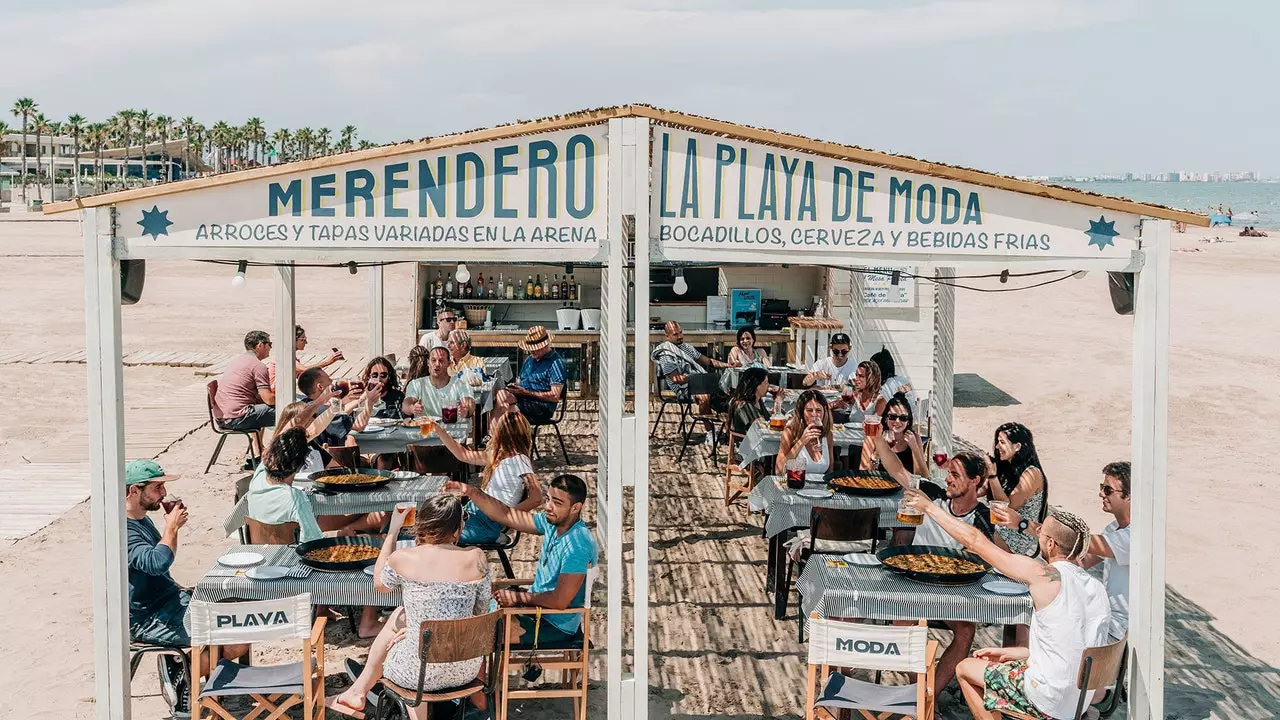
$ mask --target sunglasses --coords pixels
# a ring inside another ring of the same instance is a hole
[[[389,373],[385,372],[371,372],[368,377],[375,378],[386,378],[390,377]]]
[[[1108,497],[1114,494],[1118,493],[1122,493],[1122,490],[1117,489],[1110,486],[1104,483],[1099,485],[1100,492],[1104,497]]]
[[[454,316],[446,316],[439,318],[439,322],[455,322],[457,318]]]
[[[896,414],[890,413],[885,416],[887,420],[892,421],[899,421],[906,422],[911,418],[905,414]]]
[[[850,350],[836,350],[832,349],[830,353],[834,356],[838,356],[843,357],[849,355]]]

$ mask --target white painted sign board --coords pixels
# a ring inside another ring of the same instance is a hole
[[[884,267],[869,267],[862,277],[863,307],[904,308],[915,307],[917,280],[906,275],[916,273],[915,267],[896,268]],[[895,270],[900,272],[898,284],[894,285],[892,281],[892,274]]]

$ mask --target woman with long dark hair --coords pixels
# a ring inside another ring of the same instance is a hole
[[[1000,425],[994,433],[993,450],[997,482],[988,484],[990,500],[1008,502],[1010,507],[1025,518],[1043,521],[1046,515],[1048,506],[1048,481],[1042,469],[1034,443],[1032,432],[1021,423],[1011,422]],[[1021,554],[1033,555],[1037,549],[1036,539],[1016,531],[1001,527],[997,529],[1012,551]]]
[[[791,418],[783,431],[776,461],[775,472],[783,475],[787,461],[799,458],[806,462],[806,474],[824,474],[831,469],[834,455],[833,419],[831,410],[822,393],[817,390],[806,390],[799,396]]]
[[[761,417],[769,417],[770,411],[763,401],[769,390],[768,375],[764,368],[750,367],[741,372],[738,384],[731,397],[730,411],[731,431],[738,435],[745,435],[751,424]]]
[[[755,327],[749,325],[741,328],[737,331],[735,347],[730,350],[727,361],[729,366],[737,368],[755,365],[767,365],[769,361],[767,353],[763,348],[756,347]]]
[[[928,475],[928,468],[922,444],[914,428],[914,420],[910,402],[902,393],[897,393],[889,400],[881,417],[881,433],[870,442],[864,442],[860,467],[864,469],[884,469],[906,487],[912,475]]]

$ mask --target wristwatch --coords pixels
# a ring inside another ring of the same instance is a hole
[[[1025,517],[1019,521],[1018,528],[1019,532],[1025,533],[1029,526],[1030,522]]]

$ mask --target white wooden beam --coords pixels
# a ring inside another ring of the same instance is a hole
[[[633,177],[639,180],[633,184],[634,228],[634,360],[633,367],[634,433],[629,439],[634,449],[634,568],[632,588],[633,598],[633,670],[629,688],[629,720],[648,720],[649,622],[649,474],[650,458],[649,433],[650,357],[648,321],[650,306],[650,200],[649,196],[650,124],[647,119],[633,119],[635,136]]]
[[[129,720],[130,714],[128,659],[129,624],[127,598],[126,532],[123,479],[124,459],[123,390],[121,356],[120,263],[113,255],[113,207],[103,207],[81,211],[84,257],[90,473],[95,665],[95,716],[101,720]]]
[[[1134,343],[1132,434],[1132,537],[1129,632],[1130,662],[1129,717],[1134,719],[1163,718],[1165,603],[1165,550],[1167,471],[1168,385],[1171,224],[1166,220],[1143,220],[1141,242],[1146,264],[1135,280]]]
[[[295,268],[291,265],[275,266],[276,280],[276,325],[272,334],[274,359],[276,363],[276,416],[280,417],[287,405],[294,401],[296,393],[296,373],[295,330],[296,322],[295,299]]]
[[[953,451],[954,364],[955,287],[934,283],[935,294],[933,332],[934,338],[934,368],[933,387],[930,397],[929,410],[933,417],[931,445],[949,453]],[[936,278],[953,281],[956,273],[954,268],[938,268]]]
[[[370,357],[378,357],[383,355],[385,350],[385,312],[384,267],[380,265],[375,265],[364,268],[368,276],[370,298],[369,309],[369,347]]]
[[[599,446],[600,470],[598,480],[607,518],[606,564],[607,568],[607,719],[620,720],[626,713],[622,703],[623,649],[622,629],[623,587],[626,575],[623,557],[622,478],[623,472],[623,411],[625,380],[626,283],[623,277],[622,244],[624,236],[622,195],[628,182],[622,162],[625,120],[611,119],[608,124],[608,147],[609,167],[606,203],[608,215],[606,245],[609,260],[602,270],[600,306],[601,314],[599,356],[600,370],[599,403],[600,411]]]

